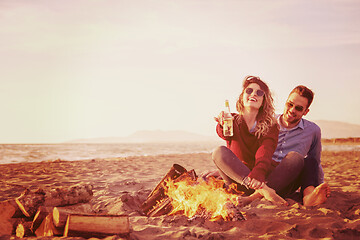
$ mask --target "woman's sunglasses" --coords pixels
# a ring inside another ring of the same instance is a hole
[[[302,112],[304,109],[304,107],[299,105],[294,105],[294,103],[290,102],[286,102],[286,106],[289,108],[291,108],[295,106],[295,110],[300,111],[298,112]]]
[[[257,92],[255,92],[257,96],[261,97],[265,94],[263,90],[259,89],[257,90],[255,91]],[[246,88],[245,92],[250,95],[254,90],[254,89],[249,87],[247,88]]]

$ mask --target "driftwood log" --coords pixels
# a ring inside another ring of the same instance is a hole
[[[46,191],[45,203],[44,201],[44,206],[53,206],[51,207],[60,206],[71,205],[79,203],[84,203],[90,201],[93,195],[92,189],[93,189],[92,185],[88,184],[79,184],[68,187],[65,187],[53,189],[47,192]]]
[[[10,220],[6,219],[0,219],[0,233],[3,235],[12,235],[14,226],[13,227],[13,223]]]
[[[28,228],[34,234],[36,231],[47,218],[50,213],[51,217],[51,222],[53,226],[52,219],[53,207],[58,206],[66,206],[74,204],[88,202],[91,198],[93,194],[92,191],[92,186],[88,184],[78,184],[70,187],[63,187],[45,191],[41,189],[34,191],[26,190],[17,198],[0,202],[0,234],[5,235],[10,235],[15,234],[17,229],[17,232],[20,237],[23,233],[25,237],[29,233]],[[45,227],[43,234],[48,234],[49,230]],[[47,221],[47,226],[51,226],[49,217]],[[57,234],[58,229],[54,229],[52,233]],[[31,220],[32,222],[30,228],[28,225]]]
[[[37,237],[44,236],[58,236],[62,235],[63,232],[55,227],[53,220],[52,213],[49,213],[42,222],[40,226],[35,230],[35,234]]]
[[[38,229],[46,217],[51,213],[52,213],[53,209],[52,207],[48,207],[40,206],[38,210],[33,219],[31,229],[34,233],[35,232],[37,228]]]
[[[59,228],[64,228],[66,224],[68,216],[72,214],[79,214],[77,211],[77,213],[72,210],[64,209],[55,207],[52,212],[53,216],[54,225]]]
[[[16,202],[18,206],[23,213],[26,217],[33,217],[40,206],[44,204],[45,200],[45,192],[41,189],[36,190],[35,192],[31,191],[27,188],[19,197],[15,199]]]
[[[39,189],[34,192],[27,189],[17,198],[15,200],[19,208],[23,213],[27,217],[33,217],[36,213],[40,206],[50,206],[54,207],[57,206],[72,205],[72,204],[88,202],[91,198],[93,194],[92,190],[92,186],[88,184],[78,184],[73,186],[53,189],[48,191],[44,191],[43,189]]]
[[[129,224],[129,220],[128,216],[122,215],[85,215],[76,214],[72,215],[69,215],[66,223],[64,233],[64,237],[69,237],[74,236],[87,238],[92,237],[103,238],[107,236],[117,235],[121,236],[129,234],[130,230]]]
[[[22,212],[18,206],[15,200],[16,199],[12,199],[8,200],[0,202],[0,219],[11,218],[15,218],[22,217],[24,216]]]
[[[16,237],[18,237],[20,238],[32,236],[33,234],[32,229],[31,231],[32,222],[22,222],[17,225],[16,232]]]
[[[25,217],[19,208],[14,199],[10,199],[12,200],[8,200],[0,202],[0,233],[5,235],[9,235],[13,234],[19,221],[18,218],[23,217]]]

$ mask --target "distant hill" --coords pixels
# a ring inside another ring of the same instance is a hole
[[[149,131],[145,130],[143,131],[138,131],[126,137],[110,137],[102,138],[80,139],[70,141],[70,143],[129,143],[152,142],[199,142],[214,141],[218,141],[220,138],[213,136],[206,136],[194,133],[183,131],[161,131],[163,130]]]
[[[173,141],[206,141],[217,140],[218,138],[219,137],[206,136],[194,133],[183,131],[163,131],[160,130],[156,131],[138,131],[128,137],[128,139],[129,139],[136,142],[149,142],[156,141],[160,142]]]
[[[149,131],[146,130],[142,131],[138,131],[126,137],[111,137],[101,138],[79,139],[68,142],[71,143],[129,143],[152,142],[195,142],[218,141],[222,141],[216,136],[207,136],[189,132],[183,131],[161,131],[163,130]],[[339,138],[360,137],[360,125],[334,121],[319,120],[313,121],[321,127],[322,135],[323,139]]]
[[[319,120],[315,121],[314,121],[321,129],[322,134],[322,138],[326,139],[335,138],[343,138],[356,137],[360,137],[360,125],[356,124],[352,124],[343,122],[336,121]]]

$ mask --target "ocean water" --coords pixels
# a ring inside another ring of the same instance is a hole
[[[156,155],[163,154],[205,153],[210,153],[215,147],[223,144],[223,141],[214,141],[212,142],[195,142],[173,143],[130,143],[108,144],[0,144],[0,164],[12,163],[29,162],[54,161],[58,159],[70,161],[91,159],[136,156]],[[335,151],[360,151],[360,145],[324,145],[322,150]]]
[[[131,143],[97,144],[85,144],[81,143],[77,144],[0,144],[0,164],[26,162],[30,162],[53,161],[58,159],[70,161],[103,158],[123,157],[132,156],[141,156],[165,154],[199,153],[210,153],[217,146],[221,145],[222,142],[212,141],[214,142],[208,142],[160,143]]]

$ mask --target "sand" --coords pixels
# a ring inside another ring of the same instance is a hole
[[[293,200],[289,200],[290,206],[276,206],[265,200],[258,200],[240,209],[245,213],[247,220],[243,221],[229,222],[219,221],[213,222],[200,218],[191,221],[186,217],[181,215],[153,217],[142,216],[139,206],[174,163],[180,164],[188,170],[194,169],[198,173],[215,168],[208,153],[152,156],[86,160],[80,161],[63,161],[59,160],[46,162],[7,164],[0,165],[0,201],[16,197],[26,188],[34,190],[38,188],[49,189],[61,186],[68,186],[83,182],[92,184],[94,195],[91,201],[86,204],[86,209],[94,213],[107,214],[127,214],[130,220],[131,228],[130,239],[360,239],[360,151],[340,152],[325,152],[321,153],[326,182],[330,185],[332,191],[331,196],[325,203],[315,207],[305,207]]]

